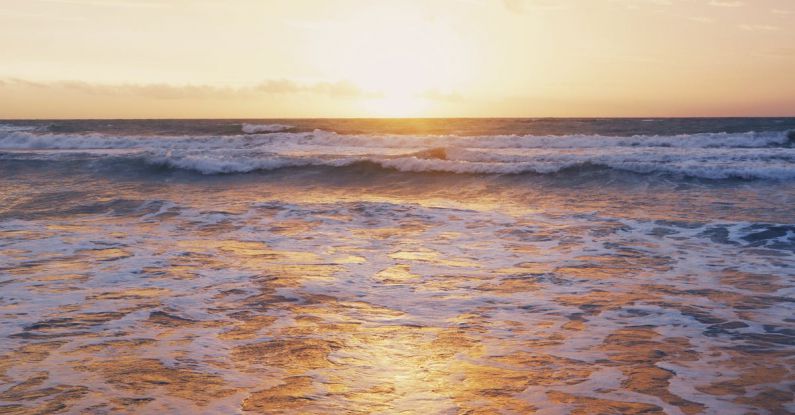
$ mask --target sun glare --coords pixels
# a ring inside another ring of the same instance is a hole
[[[399,118],[416,117],[420,117],[427,114],[427,110],[431,107],[430,102],[424,98],[409,94],[403,94],[393,93],[391,94],[386,94],[382,97],[372,99],[363,101],[363,112],[367,113],[375,117],[395,117]]]
[[[376,116],[420,116],[433,105],[423,95],[431,91],[453,93],[463,86],[471,76],[468,55],[472,49],[471,45],[467,45],[451,23],[440,19],[423,16],[418,8],[398,3],[373,2],[369,8],[357,12],[338,21],[324,43],[334,46],[325,50],[333,50],[336,56],[324,61],[339,78],[347,79],[365,91],[378,97],[364,101],[364,112]]]

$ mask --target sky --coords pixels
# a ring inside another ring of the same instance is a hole
[[[0,5],[0,118],[278,118],[321,117],[558,117],[795,116],[795,0],[227,0],[1,0]]]

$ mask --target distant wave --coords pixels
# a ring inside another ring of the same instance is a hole
[[[241,128],[244,133],[248,134],[277,132],[291,129],[294,126],[282,124],[252,124],[244,123]]]
[[[306,133],[278,132],[265,134],[221,136],[118,136],[102,134],[44,134],[14,130],[0,132],[0,151],[4,158],[29,158],[57,160],[67,153],[99,157],[124,157],[144,160],[150,164],[197,171],[204,174],[237,173],[293,167],[314,166],[341,167],[364,163],[406,172],[443,172],[465,174],[552,174],[582,167],[593,166],[645,174],[666,174],[711,179],[727,179],[732,178],[786,180],[795,179],[795,152],[793,132],[723,133],[619,137],[590,135],[548,136],[516,135],[466,136],[346,135],[320,130]]]
[[[33,126],[22,126],[16,125],[0,124],[0,134],[8,132],[25,131],[30,131],[35,130],[39,127]]]

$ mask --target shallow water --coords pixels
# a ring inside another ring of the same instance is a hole
[[[228,175],[208,175],[126,159],[67,152],[67,157],[16,148],[0,159],[0,412],[12,413],[412,413],[669,414],[792,413],[795,382],[795,184],[792,180],[724,180],[590,167],[553,174],[459,174],[448,172],[406,172],[369,165],[315,165]],[[90,132],[69,133],[85,139]]]

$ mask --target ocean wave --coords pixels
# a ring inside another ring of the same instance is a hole
[[[247,134],[264,133],[269,133],[282,131],[291,129],[294,126],[283,124],[254,124],[244,123],[241,128],[242,132]]]
[[[144,158],[148,163],[175,168],[194,170],[204,174],[245,173],[264,170],[272,170],[290,167],[345,167],[364,163],[403,172],[440,172],[460,174],[550,174],[587,168],[598,167],[644,174],[658,173],[710,179],[753,179],[786,180],[795,179],[795,153],[790,163],[772,163],[738,160],[733,164],[721,160],[694,162],[688,159],[673,160],[669,157],[622,158],[621,156],[573,157],[562,159],[544,159],[520,162],[483,162],[456,160],[426,159],[412,156],[402,157],[365,156],[334,158],[304,157],[289,157],[269,155],[232,157],[198,153],[178,155],[173,154],[148,156]]]
[[[14,125],[4,124],[0,124],[0,134],[10,132],[27,131],[31,131],[39,129],[35,126]]]
[[[746,179],[795,180],[795,154],[792,133],[724,133],[660,136],[615,137],[578,135],[564,136],[492,136],[470,137],[447,136],[345,135],[316,130],[308,133],[279,132],[266,134],[223,136],[117,136],[102,134],[42,134],[26,131],[8,131],[0,133],[0,152],[5,151],[4,158],[63,158],[65,153],[84,154],[93,158],[107,157],[140,159],[149,164],[196,171],[205,174],[244,173],[255,171],[307,166],[342,167],[365,163],[383,168],[407,172],[441,172],[461,174],[550,174],[592,167],[604,168],[644,174],[666,174],[711,179]]]

